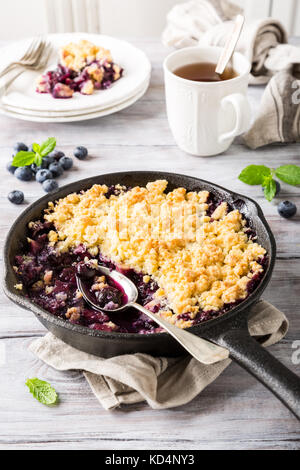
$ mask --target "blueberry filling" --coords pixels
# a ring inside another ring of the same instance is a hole
[[[108,88],[116,81],[122,77],[123,69],[118,69],[118,73],[116,73],[114,63],[103,60],[95,60],[88,63],[80,70],[76,71],[60,64],[59,63],[55,70],[49,71],[39,77],[36,90],[39,93],[50,93],[53,98],[62,99],[72,98],[74,92],[78,92],[82,94],[92,94],[94,90],[104,90]],[[101,81],[97,81],[95,78],[95,68],[101,76]],[[93,71],[90,70],[92,65]]]
[[[105,279],[102,286],[97,291],[97,284],[99,284],[99,271],[92,268],[88,260],[93,260],[106,267],[116,269],[115,265],[101,256],[93,258],[84,246],[80,245],[71,252],[58,254],[48,243],[47,233],[53,228],[50,224],[37,221],[31,227],[27,245],[24,250],[24,254],[15,256],[15,264],[18,276],[26,289],[26,295],[35,303],[56,316],[92,329],[134,333],[148,333],[160,331],[159,327],[144,315],[133,309],[129,309],[125,312],[115,313],[111,315],[93,310],[78,293],[76,281],[77,272],[87,285],[99,306],[106,309],[117,308],[127,301],[119,287],[113,285],[111,280]],[[125,272],[136,285],[139,293],[138,301],[145,306],[152,300],[152,295],[159,288],[154,282],[144,283],[140,274],[130,270]]]

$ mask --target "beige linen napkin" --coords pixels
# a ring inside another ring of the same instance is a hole
[[[299,64],[295,64],[288,69],[280,71],[273,76],[266,88],[263,94],[257,117],[252,125],[243,138],[246,145],[253,149],[272,143],[279,142],[300,142],[300,81],[296,79],[296,75],[300,76],[300,56],[299,59]],[[281,61],[285,61],[284,56]]]
[[[242,13],[242,9],[227,0],[190,0],[188,2],[176,5],[171,9],[167,16],[167,25],[163,33],[162,38],[164,45],[171,46],[179,48],[196,45],[203,45],[224,46],[228,35],[232,28],[232,20],[238,13]],[[273,62],[267,63],[266,60],[270,52],[279,45],[287,42],[287,34],[280,22],[272,18],[264,18],[248,23],[247,19],[241,35],[237,45],[236,50],[244,54],[252,64],[250,83],[255,84],[266,84],[273,74],[275,60],[276,64],[275,69],[279,66],[275,56]],[[288,51],[287,56],[291,55],[291,49],[297,55],[298,48],[294,46],[288,46]]]
[[[100,358],[80,351],[66,344],[54,336],[49,332],[45,337],[39,338],[29,345],[29,349],[43,361],[58,370],[82,370],[92,390],[103,407],[108,410],[115,408],[123,404],[130,404],[145,401],[154,409],[162,409],[176,407],[189,402],[195,397],[208,385],[215,380],[230,363],[230,358],[209,366],[200,363],[190,356],[176,358],[154,357],[141,353],[119,356],[108,359]],[[286,333],[288,329],[288,321],[283,313],[278,310],[266,301],[260,301],[252,308],[249,323],[249,330],[251,334],[261,340],[263,345],[267,346],[278,342]]]

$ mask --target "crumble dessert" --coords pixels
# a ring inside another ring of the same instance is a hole
[[[48,71],[38,77],[36,91],[40,93],[49,93],[55,98],[71,98],[74,92],[80,92],[81,94],[90,95],[96,90],[101,90],[109,88],[113,82],[121,78],[123,71],[121,67],[113,62],[110,51],[95,45],[86,40],[82,40],[77,43],[70,43],[61,48],[60,61],[56,69],[52,71]]]
[[[262,278],[267,260],[266,250],[255,241],[256,237],[239,210],[234,209],[225,201],[218,200],[207,191],[188,192],[182,187],[166,193],[167,180],[150,181],[145,187],[133,187],[96,185],[85,191],[71,194],[49,205],[40,221],[34,221],[29,224],[29,236],[24,253],[16,256],[14,269],[32,301],[54,314],[78,324],[94,329],[123,332],[151,333],[162,330],[154,322],[143,314],[132,309],[113,314],[96,312],[86,304],[77,288],[75,274],[80,275],[95,300],[104,308],[113,309],[125,303],[124,294],[112,280],[100,275],[97,269],[99,265],[119,270],[134,282],[139,292],[138,301],[145,307],[176,325],[183,328],[217,317],[242,301],[253,291]]]

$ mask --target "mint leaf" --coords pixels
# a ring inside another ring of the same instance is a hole
[[[264,183],[265,178],[267,178],[271,176],[271,169],[263,165],[250,165],[243,169],[238,178],[243,182],[250,185],[259,185]]]
[[[56,139],[53,137],[51,137],[49,138],[41,144],[40,148],[40,152],[42,156],[43,157],[47,155],[54,150],[54,149],[56,145]]]
[[[285,165],[278,167],[275,171],[276,176],[281,180],[291,185],[299,185],[300,183],[300,167],[296,165]]]
[[[35,154],[34,152],[20,151],[15,156],[12,162],[12,165],[16,167],[27,166],[25,165],[30,165],[34,162],[35,158]]]
[[[35,378],[31,378],[33,379],[29,379],[24,383],[28,386],[29,390],[36,399],[41,403],[46,405],[50,405],[54,404],[57,400],[57,394],[55,390],[48,382],[40,380],[41,379]]]
[[[270,202],[274,197],[276,193],[276,184],[274,179],[270,179],[264,186],[264,194],[266,199]]]
[[[32,146],[33,151],[36,153],[38,152],[39,154],[40,150],[40,145],[36,143],[33,143]]]

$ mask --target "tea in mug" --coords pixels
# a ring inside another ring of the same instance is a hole
[[[200,62],[198,63],[193,63],[182,66],[173,71],[174,74],[182,78],[189,80],[201,82],[216,82],[228,80],[233,78],[238,75],[231,66],[227,66],[222,74],[215,73],[216,64],[209,62]]]

